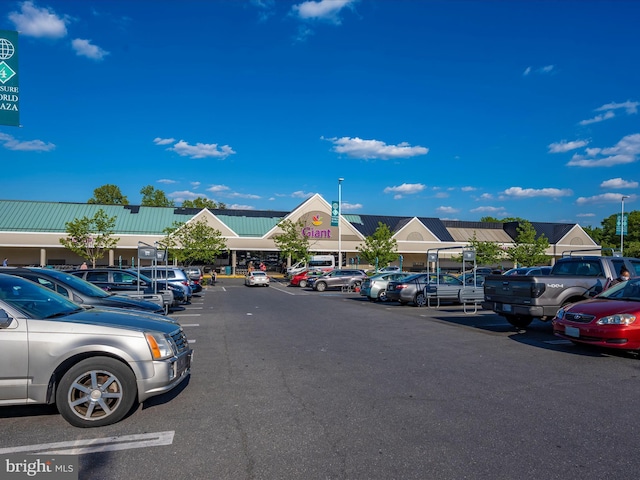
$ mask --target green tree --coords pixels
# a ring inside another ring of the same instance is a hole
[[[169,200],[166,196],[164,191],[155,188],[151,185],[147,185],[140,190],[140,194],[142,194],[141,206],[164,207],[174,207],[175,205],[173,200]]]
[[[497,242],[489,241],[481,241],[477,239],[476,232],[474,231],[473,236],[468,240],[469,244],[476,252],[476,264],[484,266],[498,266],[505,257],[505,252],[501,245]],[[453,258],[462,263],[462,254]]]
[[[103,257],[105,250],[113,248],[117,245],[119,238],[112,237],[116,220],[116,217],[108,217],[104,210],[99,209],[92,218],[84,217],[66,223],[65,228],[68,236],[59,240],[61,244],[73,252],[91,262],[93,269],[96,265],[96,260]]]
[[[376,265],[377,259],[377,266],[382,267],[388,266],[390,263],[398,258],[397,248],[397,244],[396,240],[392,238],[393,234],[387,225],[378,221],[378,226],[375,232],[371,235],[366,237],[364,245],[360,245],[356,247],[360,254],[362,260],[372,265]]]
[[[217,203],[212,200],[205,197],[198,197],[192,200],[187,200],[183,201],[182,207],[186,208],[213,209],[227,209],[226,204],[222,203],[223,202]]]
[[[185,265],[190,265],[195,262],[202,262],[208,264],[214,263],[218,255],[227,249],[226,242],[220,231],[210,226],[203,220],[199,220],[193,222],[183,223],[177,222],[171,227],[165,230],[166,236],[163,242],[168,248],[172,256]]]
[[[621,245],[621,235],[616,232],[616,224],[619,213],[615,213],[604,219],[601,223],[602,227],[592,230],[593,234],[592,238],[603,247],[605,256],[611,254],[611,250],[606,249],[619,250]],[[624,234],[624,256],[631,257],[640,257],[640,210],[628,212],[627,223],[627,233]]]
[[[118,186],[110,184],[106,184],[95,189],[94,190],[94,196],[86,202],[90,204],[111,205],[128,205],[129,203],[127,197],[123,195]]]
[[[301,219],[296,222],[289,220],[283,220],[277,225],[282,229],[283,233],[275,235],[273,240],[277,247],[285,256],[290,257],[294,263],[309,258],[309,252],[310,244],[309,237],[302,234],[302,230],[305,224]]]
[[[517,228],[517,237],[513,247],[506,248],[506,256],[513,261],[515,266],[533,266],[548,263],[549,257],[544,253],[549,246],[548,239],[543,235],[536,237],[536,232],[531,223],[523,220]]]

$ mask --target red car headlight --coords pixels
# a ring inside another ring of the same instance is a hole
[[[599,325],[629,325],[635,322],[637,316],[630,314],[615,314],[617,315],[612,315],[604,317],[595,322]]]

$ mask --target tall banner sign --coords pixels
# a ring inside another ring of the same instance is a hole
[[[12,31],[0,30],[0,125],[16,126],[20,126],[19,116],[18,49],[18,31]]]

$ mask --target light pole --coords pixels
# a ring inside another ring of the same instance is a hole
[[[621,234],[620,253],[622,257],[623,255],[624,241],[624,229],[625,225],[624,210],[624,200],[630,197],[626,195],[622,195],[621,198],[621,219],[620,226],[621,230]]]
[[[341,212],[342,190],[342,183],[344,180],[344,178],[339,178],[338,181],[338,269],[342,269],[342,258],[341,237]]]

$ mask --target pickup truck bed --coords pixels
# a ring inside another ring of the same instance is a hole
[[[640,260],[633,258],[588,256],[590,257],[563,257],[556,262],[550,275],[542,276],[508,275],[491,275],[485,278],[483,308],[491,310],[503,316],[513,325],[519,328],[525,328],[536,318],[546,321],[554,317],[558,309],[565,305],[590,298],[605,290],[612,279],[618,278],[621,267],[626,266],[632,275],[637,275],[640,270]]]

